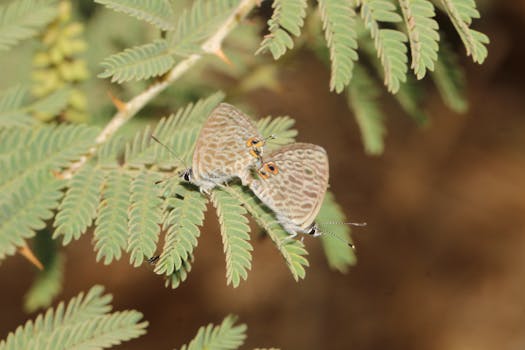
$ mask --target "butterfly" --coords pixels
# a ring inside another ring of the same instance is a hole
[[[213,110],[203,126],[198,137],[193,155],[191,167],[182,172],[181,177],[199,187],[202,192],[207,193],[216,186],[227,182],[235,177],[239,177],[243,185],[247,184],[251,177],[251,172],[253,168],[261,164],[264,144],[268,138],[263,138],[248,116],[232,105],[225,103],[221,103]]]
[[[257,177],[253,178],[249,184],[251,191],[269,208],[275,213],[278,221],[293,238],[299,233],[303,233],[315,236],[322,235],[314,221],[320,209],[328,186],[329,172],[329,166],[327,153],[321,146],[305,143],[295,143],[283,147],[269,154],[257,170]]]

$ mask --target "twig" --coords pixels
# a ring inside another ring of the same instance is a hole
[[[237,7],[218,30],[208,39],[201,46],[204,52],[201,54],[193,54],[172,68],[163,80],[155,83],[149,87],[144,91],[130,100],[115,114],[111,120],[96,138],[94,146],[89,149],[88,153],[80,158],[80,159],[59,175],[63,179],[71,179],[75,172],[79,169],[86,163],[88,159],[96,153],[98,146],[104,143],[123,125],[148,103],[199,61],[206,54],[220,54],[223,40],[252,9],[257,4],[257,0],[242,0]]]

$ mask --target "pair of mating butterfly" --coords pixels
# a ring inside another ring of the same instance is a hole
[[[319,211],[328,186],[329,170],[327,153],[323,148],[317,145],[305,143],[296,143],[285,146],[265,156],[263,150],[266,141],[274,136],[264,138],[246,115],[232,105],[222,103],[211,112],[198,137],[192,161],[192,167],[181,173],[181,177],[199,187],[202,192],[207,193],[216,186],[222,185],[236,177],[240,178],[242,184],[248,186],[261,201],[276,214],[276,218],[286,231],[293,237],[300,233],[318,236],[322,233],[314,221]]]

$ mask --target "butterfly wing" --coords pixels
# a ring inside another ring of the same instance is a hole
[[[222,103],[211,112],[198,137],[192,161],[192,170],[196,182],[203,181],[212,182],[216,184],[225,182],[236,176],[240,177],[244,184],[248,178],[250,170],[257,163],[258,158],[249,152],[253,149],[247,144],[248,140],[253,139],[263,140],[256,127],[245,114],[232,105]]]
[[[291,222],[295,229],[304,231],[313,223],[319,211],[328,186],[329,168],[327,153],[322,147],[316,145],[304,143],[295,143],[281,148],[264,157],[264,164],[274,163],[276,170],[272,173],[266,173],[267,177],[263,176],[253,180],[250,185],[251,190],[271,209],[277,214],[277,218],[284,224]]]

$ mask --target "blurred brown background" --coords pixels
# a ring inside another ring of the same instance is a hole
[[[68,298],[96,283],[105,285],[114,296],[116,309],[133,308],[142,311],[150,324],[147,335],[118,347],[124,349],[171,349],[189,341],[201,325],[218,321],[231,312],[248,325],[248,340],[243,348],[276,346],[285,349],[448,349],[452,350],[525,349],[525,86],[524,81],[525,43],[522,36],[525,18],[525,4],[521,1],[493,2],[477,25],[491,37],[488,60],[484,66],[476,66],[467,58],[461,57],[468,70],[470,113],[458,116],[447,110],[433,91],[429,95],[425,106],[432,118],[430,126],[419,130],[391,99],[385,99],[385,110],[389,111],[386,151],[382,157],[372,158],[364,155],[357,127],[342,97],[328,92],[328,71],[309,54],[302,54],[292,66],[284,65],[281,75],[282,95],[260,90],[247,97],[249,103],[262,115],[288,114],[296,118],[301,140],[320,144],[328,150],[331,162],[331,187],[351,221],[368,221],[368,227],[354,230],[353,236],[357,246],[358,263],[346,276],[328,270],[318,240],[306,238],[311,266],[304,281],[295,283],[270,240],[254,238],[254,262],[248,280],[237,289],[226,287],[224,260],[215,214],[209,211],[196,254],[194,267],[187,281],[176,290],[166,289],[148,267],[133,269],[124,261],[107,267],[96,263],[89,234],[66,248],[67,259],[65,285],[61,299]],[[0,268],[0,279],[4,285],[0,293],[0,339],[29,317],[21,311],[22,297],[32,281],[33,267],[17,255],[5,261]]]

